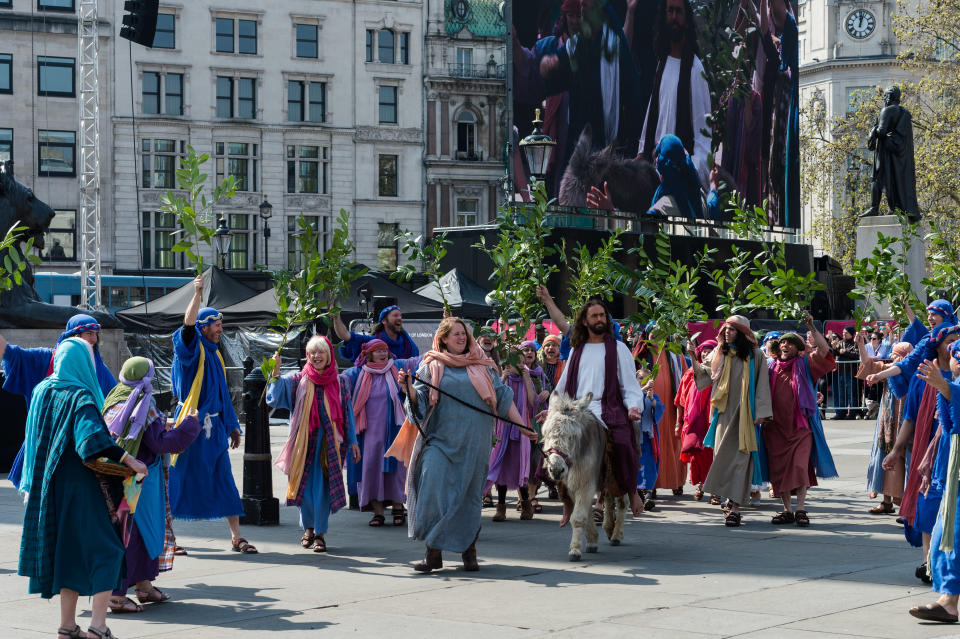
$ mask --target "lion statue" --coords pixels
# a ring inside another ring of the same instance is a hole
[[[12,161],[0,162],[0,236],[5,236],[9,229],[18,226],[26,227],[10,250],[16,251],[23,257],[22,243],[33,237],[33,245],[39,249],[45,248],[45,234],[55,214],[49,205],[36,197],[32,189],[15,180]],[[55,305],[41,302],[34,288],[33,268],[27,260],[27,268],[21,273],[22,283],[14,286],[11,290],[0,293],[0,327],[51,328],[62,328],[70,317],[80,312],[76,307]],[[103,327],[119,327],[117,320],[109,313],[82,311],[93,315]]]

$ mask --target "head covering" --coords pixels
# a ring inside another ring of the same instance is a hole
[[[378,317],[378,322],[383,322],[389,313],[395,310],[400,310],[398,305],[392,305],[383,309],[380,313]]]
[[[679,138],[675,135],[667,134],[662,137],[655,150],[657,170],[662,179],[654,195],[651,206],[665,196],[673,196],[680,211],[690,219],[702,218],[701,186],[697,170]],[[656,213],[653,208],[649,213]]]
[[[953,335],[960,334],[960,326],[956,325],[939,325],[933,332],[929,343],[935,347],[941,345],[948,336]]]
[[[782,334],[780,331],[772,330],[767,332],[764,336],[762,340],[762,344],[765,345],[770,341],[776,339],[780,339]]]
[[[532,340],[528,340],[521,343],[520,348],[522,350],[526,348],[531,348],[535,351],[539,350],[538,349],[538,345],[536,341]]]
[[[950,355],[956,360],[960,363],[960,339],[950,344],[948,348]]]
[[[132,357],[123,364],[120,375],[120,382],[111,390],[103,404],[103,412],[117,404],[124,402],[122,409],[107,426],[114,438],[122,437],[127,441],[137,441],[145,425],[152,399],[152,381],[154,374],[154,366],[151,360],[143,357]],[[129,420],[129,429],[126,428]]]
[[[856,335],[856,327],[853,325],[848,325],[843,328],[843,332],[848,332],[852,335]]]
[[[707,340],[701,344],[696,347],[696,354],[699,359],[703,351],[708,349],[712,350],[718,345],[717,341],[713,340]]]
[[[216,309],[211,307],[205,307],[198,312],[196,326],[198,329],[211,324],[223,318],[222,313]]]
[[[793,332],[789,332],[784,334],[779,338],[781,343],[785,342],[790,343],[797,347],[798,351],[803,351],[806,347],[804,340],[797,334]]]
[[[958,322],[952,304],[948,301],[944,299],[938,299],[927,306],[927,311],[940,315],[946,323],[955,324]]]
[[[579,13],[581,10],[581,0],[563,0],[561,7],[561,12],[566,13]]]
[[[648,321],[644,328],[644,333],[650,334],[654,331],[657,325],[656,322],[651,320],[652,321]]]
[[[380,350],[385,350],[389,351],[388,345],[383,340],[376,338],[366,342],[361,349],[360,353],[354,363],[354,365],[360,367],[365,363],[370,353]]]
[[[730,326],[734,328],[744,335],[751,344],[757,345],[757,339],[749,325],[749,321],[746,317],[739,315],[731,315],[725,322],[725,326]]]
[[[57,343],[59,344],[65,340],[79,335],[84,332],[94,331],[98,333],[101,329],[101,325],[92,316],[85,314],[78,314],[71,317],[66,324],[66,328],[59,338]]]
[[[913,345],[909,342],[898,342],[891,349],[893,354],[898,356],[902,358],[906,357],[913,349]]]
[[[103,406],[104,398],[96,373],[93,347],[86,341],[76,337],[72,337],[64,340],[57,348],[54,358],[54,367],[53,374],[47,379],[56,387],[63,387],[68,386],[79,387],[91,394],[95,404],[99,407]]]
[[[561,339],[557,335],[549,334],[545,338],[542,344],[543,347],[549,342],[555,342],[559,346],[561,343]]]

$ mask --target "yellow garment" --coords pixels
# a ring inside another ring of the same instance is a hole
[[[201,344],[198,362],[198,367],[189,392],[186,399],[183,400],[181,409],[175,421],[174,428],[178,427],[187,416],[198,408],[203,378],[205,362],[205,350]],[[226,381],[225,363],[218,349],[217,354],[220,361],[225,381]],[[174,453],[171,457],[171,466],[175,466],[179,455]]]
[[[315,385],[307,379],[308,386],[304,398],[304,404],[297,430],[297,434],[290,461],[290,473],[288,477],[288,486],[286,496],[286,500],[294,500],[298,492],[304,470],[309,438],[309,420],[315,396]]]
[[[960,477],[960,435],[954,434],[950,439],[949,458],[944,492],[941,502],[938,517],[943,523],[943,529],[939,547],[941,551],[950,552],[954,550],[954,532],[956,513],[956,505],[958,489],[958,477]],[[931,565],[928,560],[927,566]]]
[[[136,481],[136,475],[123,479],[123,489],[125,498],[131,514],[135,513],[140,495],[142,490],[142,484]]]
[[[745,367],[752,366],[754,361],[750,358],[744,361],[744,369],[741,376],[740,403],[738,430],[739,438],[739,450],[744,453],[749,453],[758,450],[756,438],[756,431],[750,406],[749,370]],[[728,404],[731,383],[730,378],[730,361],[723,361],[719,379],[714,382],[711,398],[711,406],[721,413],[725,412]],[[733,358],[732,353],[724,354],[720,353],[723,358]]]

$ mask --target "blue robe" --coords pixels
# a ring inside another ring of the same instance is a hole
[[[926,495],[919,493],[917,500],[914,524],[904,523],[904,535],[910,544],[918,547],[921,546],[921,533],[932,533],[940,506],[942,495],[942,483],[938,486],[933,482]],[[920,404],[927,384],[922,379],[914,377],[905,400],[902,419],[916,422]],[[942,475],[946,473],[946,464],[948,460],[949,438],[942,437],[938,446],[934,463],[933,478],[937,476],[938,466],[943,465]],[[911,463],[920,463],[929,444],[939,428],[939,420],[935,413],[931,430],[931,439],[923,445],[922,450],[911,450]],[[949,373],[941,371],[945,378],[949,379]]]
[[[637,485],[638,490],[654,490],[658,475],[659,461],[654,452],[654,441],[659,440],[658,427],[666,408],[656,393],[652,400],[645,393],[642,417],[640,421],[642,433],[642,441],[640,446],[639,468],[638,472]]]
[[[47,375],[51,367],[54,350],[42,347],[34,348],[23,348],[13,344],[8,344],[3,354],[2,361],[5,378],[3,389],[10,393],[23,395],[29,407],[34,389]],[[104,363],[98,349],[94,349],[97,379],[105,397],[116,384],[116,380]],[[21,484],[24,452],[24,446],[22,445],[13,463],[8,476],[8,480],[22,490]]]
[[[944,523],[938,516],[931,535],[929,566],[932,578],[932,588],[935,592],[952,595],[960,595],[960,550],[955,546],[954,550],[946,552],[939,549]],[[949,450],[949,439],[952,435],[960,434],[960,384],[952,381],[950,385],[951,398],[949,402],[938,392],[938,412],[943,433],[938,451],[938,461],[941,456],[945,459],[943,464],[935,464],[931,485],[931,491],[935,484],[942,492],[948,479],[946,458]],[[960,540],[960,517],[956,517],[954,523],[954,540]],[[955,482],[959,480],[955,477],[948,480]],[[957,495],[958,503],[960,503],[960,494]]]
[[[173,334],[174,355],[171,378],[174,393],[182,403],[177,406],[175,415],[179,414],[198,369],[200,349],[205,351],[204,373],[198,407],[198,418],[203,427],[199,436],[178,458],[176,464],[171,467],[169,489],[171,512],[176,519],[209,520],[242,515],[243,507],[233,476],[228,452],[231,432],[240,428],[217,351],[217,345],[209,341],[194,327],[182,327]],[[189,329],[186,342],[183,334],[185,329]]]
[[[342,357],[352,362],[359,356],[364,344],[374,339],[380,339],[386,343],[394,359],[417,357],[420,350],[405,331],[400,334],[399,339],[393,340],[383,331],[373,335],[365,335],[350,331],[351,337],[349,341],[343,342],[339,348],[339,352]]]
[[[887,379],[888,386],[898,399],[905,397],[910,389],[911,383],[921,362],[927,358],[927,346],[931,337],[930,332],[919,319],[915,318],[904,333],[902,341],[906,341],[914,345],[914,349],[904,358],[895,365],[901,370],[900,374]]]

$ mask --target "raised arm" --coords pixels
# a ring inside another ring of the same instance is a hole
[[[193,327],[196,323],[198,313],[202,302],[202,298],[204,282],[202,275],[198,275],[193,281],[194,293],[186,310],[184,317],[184,325]]]
[[[536,291],[537,296],[543,303],[551,319],[560,331],[562,335],[567,333],[570,329],[570,325],[567,319],[556,304],[546,287],[542,285],[538,285]]]
[[[865,331],[858,331],[855,336],[854,340],[858,350],[861,362],[865,363],[872,362],[875,358],[869,356],[866,350],[865,343]]]
[[[333,323],[334,333],[344,342],[348,342],[351,338],[351,334],[350,332],[343,322],[339,312],[334,316]]]
[[[816,328],[812,315],[808,313],[804,318],[804,323],[808,329],[813,335],[814,342],[817,348],[818,355],[825,358],[830,352],[830,347],[822,333]]]

